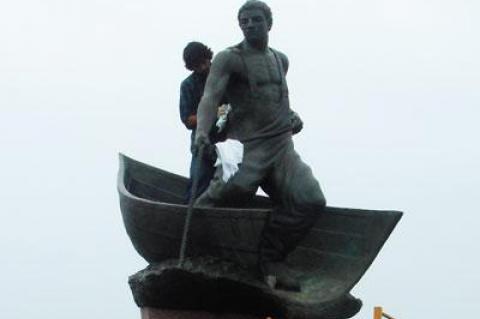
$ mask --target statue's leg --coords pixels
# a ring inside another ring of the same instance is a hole
[[[202,207],[212,207],[220,205],[222,197],[222,194],[225,190],[226,186],[222,179],[223,172],[221,166],[216,168],[214,175],[208,186],[196,200],[195,205]]]
[[[258,162],[252,161],[247,157],[247,158],[241,165],[239,170],[226,183],[223,179],[223,171],[221,166],[217,167],[215,174],[208,187],[196,201],[196,206],[209,207],[217,206],[234,207],[241,207],[247,204],[251,198],[255,194],[263,174],[263,170],[256,169],[259,165],[250,165]]]
[[[314,224],[319,214],[323,211],[326,204],[324,196],[317,181],[314,177],[309,166],[302,161],[291,145],[285,151],[283,155],[274,165],[274,169],[262,187],[275,203],[276,206],[270,217],[263,232],[260,244],[260,264],[283,262],[287,256],[305,236]]]

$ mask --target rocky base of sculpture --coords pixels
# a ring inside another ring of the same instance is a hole
[[[341,319],[353,317],[360,309],[363,302],[348,294],[323,302],[316,301],[314,290],[309,289],[299,292],[290,292],[271,289],[256,278],[255,273],[232,263],[217,259],[204,258],[187,259],[181,268],[177,264],[178,260],[172,260],[150,266],[129,277],[129,282],[136,304],[144,310],[150,308],[161,310],[196,311],[217,314],[224,314],[227,318],[233,314],[252,316],[292,319]]]
[[[249,315],[239,314],[217,314],[204,311],[192,311],[170,310],[161,309],[155,308],[145,307],[141,309],[141,319],[265,319],[265,317]]]

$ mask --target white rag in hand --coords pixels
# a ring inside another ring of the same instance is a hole
[[[217,160],[214,167],[222,166],[223,175],[222,178],[225,183],[239,170],[238,164],[242,163],[243,157],[243,144],[237,140],[228,139],[223,142],[216,143]]]
[[[223,115],[219,117],[216,123],[217,131],[219,133],[223,131],[227,123],[228,117],[229,112],[230,114],[231,108],[230,104],[225,104],[221,106],[225,108],[224,113]]]

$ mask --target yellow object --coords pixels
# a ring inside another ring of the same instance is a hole
[[[383,311],[382,307],[374,307],[374,315],[373,319],[380,319],[384,318],[391,319],[396,319],[391,316],[383,312]]]

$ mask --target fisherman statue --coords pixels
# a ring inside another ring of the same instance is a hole
[[[213,179],[205,190],[197,197],[198,178],[193,177],[192,192],[188,205],[183,205],[183,196],[188,183],[186,178],[139,162],[122,155],[118,183],[122,215],[127,232],[137,252],[149,262],[149,266],[129,277],[129,282],[136,304],[142,308],[142,318],[217,318],[219,313],[240,314],[287,319],[344,319],[353,317],[361,308],[362,302],[349,293],[372,263],[402,215],[399,211],[328,207],[321,189],[311,170],[295,151],[291,136],[302,129],[303,123],[290,107],[286,77],[289,65],[286,55],[268,46],[269,32],[272,26],[272,12],[263,1],[249,0],[238,10],[238,23],[244,35],[243,41],[218,53],[212,62],[197,113],[197,125],[193,148],[197,159],[212,148],[209,132],[217,127],[226,134],[226,140],[215,145],[219,159]],[[217,107],[224,98],[229,102],[228,111],[217,120]],[[240,165],[231,169],[222,153]],[[259,187],[269,196],[269,200],[255,195]],[[235,152],[222,152],[223,145],[230,145]],[[174,311],[172,315],[155,315],[165,310]]]
[[[287,256],[307,234],[325,207],[326,203],[323,193],[309,166],[305,164],[295,150],[291,135],[301,130],[303,123],[290,107],[286,79],[289,63],[285,54],[268,46],[269,35],[272,25],[272,14],[270,8],[263,1],[249,0],[239,9],[238,16],[239,25],[244,35],[243,41],[218,53],[214,58],[197,114],[198,119],[195,146],[197,150],[210,146],[208,134],[216,119],[217,108],[222,98],[226,96],[232,108],[228,118],[227,139],[239,140],[243,145],[243,159],[238,171],[226,182],[222,177],[222,166],[218,167],[214,178],[207,189],[195,203],[196,207],[207,207],[229,205],[248,201],[260,187],[267,193],[274,205],[274,209],[264,228],[259,246],[258,266],[262,279],[272,288],[298,291],[301,287],[285,262]]]

